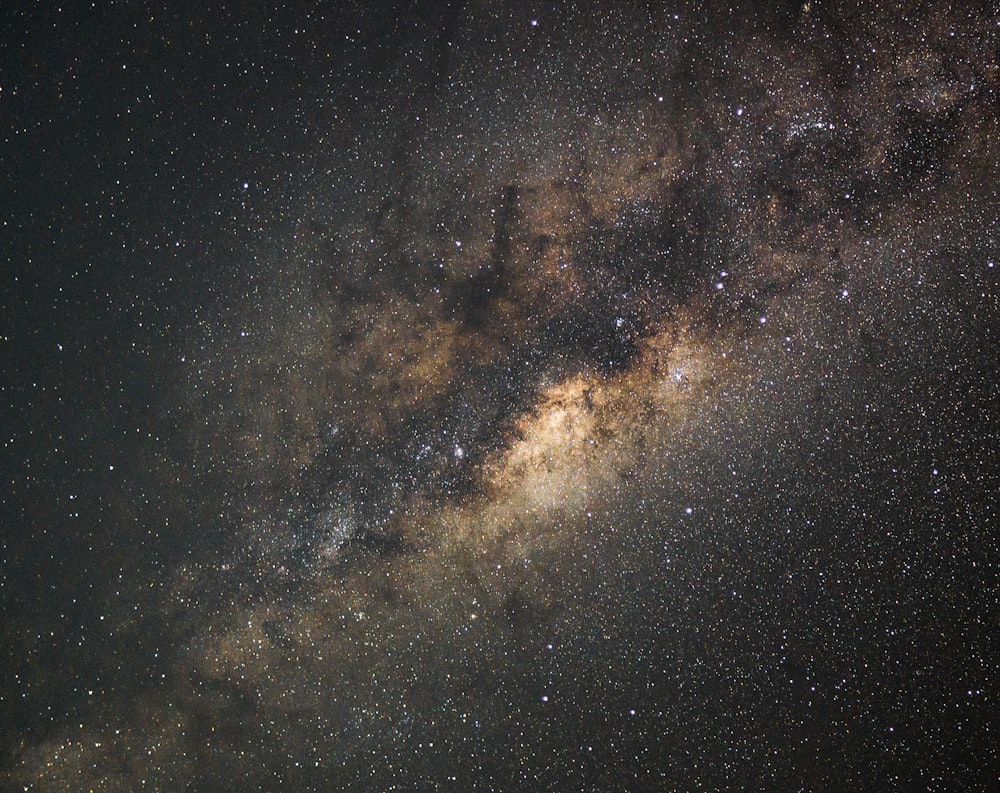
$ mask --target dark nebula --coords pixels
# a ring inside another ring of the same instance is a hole
[[[1000,593],[998,588],[1000,272],[1000,14],[990,3],[847,3],[815,1],[731,5],[490,2],[187,4],[163,12],[140,4],[8,4],[0,14],[2,450],[0,789],[49,791],[612,790],[993,790],[1000,784]]]

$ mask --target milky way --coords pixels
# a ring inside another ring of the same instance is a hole
[[[239,41],[225,67],[254,74],[249,102],[281,117],[272,130],[247,122],[238,138],[249,146],[211,196],[193,191],[206,157],[167,164],[178,231],[161,235],[179,284],[135,295],[120,285],[143,255],[137,242],[106,264],[109,300],[150,307],[152,364],[126,371],[95,403],[94,416],[134,398],[155,433],[115,425],[72,464],[89,477],[126,477],[95,494],[103,527],[78,544],[80,604],[69,583],[33,594],[63,563],[29,549],[82,537],[26,497],[8,502],[25,530],[5,545],[5,640],[16,676],[2,691],[16,718],[3,732],[3,779],[23,790],[839,790],[988,789],[1000,775],[996,562],[998,289],[998,15],[985,4],[890,7],[817,2],[706,11],[683,5],[536,7],[515,3],[428,4],[408,9],[282,7],[278,22],[235,14],[211,23]],[[74,350],[84,394],[95,346],[125,357],[127,343],[79,308]],[[209,63],[193,63],[190,115],[210,115]],[[11,400],[21,417],[9,448],[48,423],[35,402]],[[59,476],[32,485],[31,465],[19,457],[12,483],[65,499]],[[203,16],[148,40],[199,46]],[[152,150],[186,139],[176,119],[152,135]],[[5,290],[26,317],[32,301],[22,275]],[[7,141],[25,159],[30,124]],[[160,58],[141,35],[125,51]],[[101,562],[84,562],[85,544],[101,548]]]

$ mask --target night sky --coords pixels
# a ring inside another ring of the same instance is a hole
[[[110,3],[3,2],[0,31],[0,791],[672,791],[1000,790],[1000,384],[1000,11],[989,2],[455,2]]]

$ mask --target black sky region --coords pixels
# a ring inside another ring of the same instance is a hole
[[[0,42],[0,789],[13,791],[646,790],[994,790],[1000,785],[998,523],[1000,15],[990,2],[617,3],[419,2],[3,3]]]

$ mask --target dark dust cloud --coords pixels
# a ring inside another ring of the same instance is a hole
[[[592,790],[990,790],[1000,779],[1000,598],[997,581],[1000,174],[1000,17],[992,3],[530,3],[297,3],[155,9],[143,4],[5,4],[0,67],[2,469],[0,776],[5,791]]]

